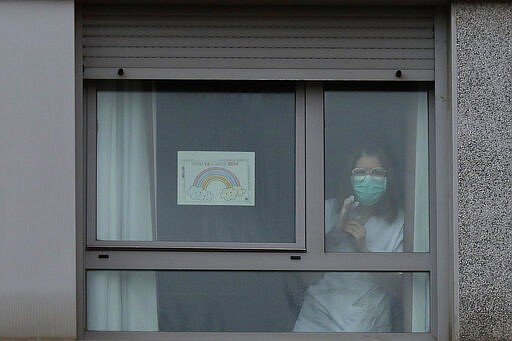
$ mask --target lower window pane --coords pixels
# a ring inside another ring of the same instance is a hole
[[[418,272],[296,272],[274,271],[106,271],[87,271],[87,326],[90,331],[165,331],[190,332],[428,332],[430,328],[430,294],[428,273]]]

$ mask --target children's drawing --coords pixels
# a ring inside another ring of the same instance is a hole
[[[254,152],[216,152],[194,151],[178,151],[178,205],[221,205],[254,206]]]

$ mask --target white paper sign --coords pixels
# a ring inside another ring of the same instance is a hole
[[[178,205],[217,205],[240,206],[255,206],[255,156],[254,152],[228,152],[206,151],[178,151],[177,159],[178,175],[177,181],[178,185],[177,201]]]

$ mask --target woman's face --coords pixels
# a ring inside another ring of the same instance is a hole
[[[383,166],[379,159],[377,157],[364,154],[357,160],[354,170],[352,172],[351,181],[354,195],[357,201],[359,201],[362,206],[373,206],[382,198],[386,191],[387,184],[387,180]]]

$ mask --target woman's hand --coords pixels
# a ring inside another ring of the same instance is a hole
[[[358,222],[353,220],[349,220],[351,221],[347,221],[344,227],[344,231],[353,237],[354,245],[356,252],[369,252],[366,245],[366,230],[364,226]]]
[[[336,232],[333,234],[339,235],[343,234],[345,222],[347,218],[348,213],[353,207],[355,199],[353,195],[352,195],[345,199],[339,214],[336,221],[333,230]]]
[[[326,238],[326,250],[335,250],[337,243],[343,238],[351,238],[348,236],[354,236],[346,228],[348,218],[349,220],[350,211],[358,206],[359,202],[356,202],[354,196],[352,195],[345,199],[341,208],[338,214],[334,225],[331,230],[327,233]],[[363,238],[363,242],[361,242],[356,244],[361,244],[360,251],[357,245],[358,252],[365,252],[366,247],[365,238]],[[364,236],[366,235],[366,230],[361,226]],[[357,229],[352,228],[349,230],[358,231],[361,229],[355,228]],[[360,235],[360,232],[353,232],[357,235]]]

